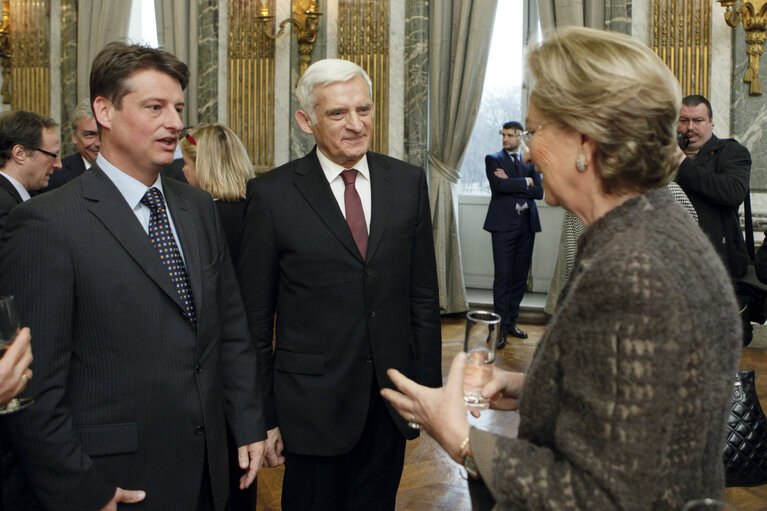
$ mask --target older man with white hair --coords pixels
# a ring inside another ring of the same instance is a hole
[[[326,59],[311,65],[300,80],[296,92],[301,107],[294,116],[300,128],[315,138],[316,147],[307,155],[250,181],[239,273],[251,334],[259,352],[259,374],[264,396],[268,431],[267,463],[281,463],[281,445],[284,440],[285,462],[282,505],[285,510],[393,510],[404,461],[405,441],[416,437],[418,425],[401,419],[381,398],[379,389],[392,386],[385,370],[394,366],[426,386],[441,386],[441,345],[437,279],[427,187],[423,169],[370,151],[375,109],[369,76],[357,65],[344,60]],[[275,348],[272,343],[275,312],[277,319]]]

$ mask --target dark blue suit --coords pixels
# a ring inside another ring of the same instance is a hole
[[[501,331],[507,331],[515,325],[519,310],[519,306],[525,291],[533,250],[535,233],[541,231],[540,219],[534,199],[542,199],[543,193],[540,174],[536,172],[534,166],[524,164],[518,154],[516,163],[505,149],[485,157],[486,173],[490,184],[492,195],[483,229],[491,233],[494,264],[494,280],[493,287],[494,309],[501,317]],[[508,178],[497,177],[494,172],[499,168],[504,170]],[[527,209],[518,213],[518,206],[527,205]],[[533,180],[533,186],[527,186],[527,176]]]

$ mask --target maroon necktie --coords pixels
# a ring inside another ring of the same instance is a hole
[[[348,169],[341,172],[341,176],[345,185],[344,198],[346,214],[346,219],[355,242],[364,260],[366,256],[368,237],[366,222],[360,198],[355,186],[355,183],[358,172],[356,169]]]

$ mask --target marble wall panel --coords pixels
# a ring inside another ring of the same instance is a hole
[[[405,86],[403,102],[404,134],[403,146],[404,150],[404,159],[412,164],[426,168],[427,157],[428,111],[428,72],[429,66],[428,55],[429,15],[428,0],[406,0],[405,19],[405,45],[404,49],[405,67]]]
[[[767,191],[767,136],[763,128],[767,122],[767,95],[749,96],[749,84],[743,82],[743,77],[748,66],[748,57],[746,53],[745,32],[741,25],[735,31],[732,56],[734,64],[731,78],[732,82],[731,101],[731,135],[745,145],[752,153],[751,186],[754,191]],[[759,74],[764,89],[767,90],[767,60],[763,56]]]
[[[77,94],[77,22],[78,0],[61,0],[61,34],[60,85],[60,93],[59,98],[60,102],[61,128],[61,155],[68,155],[73,153],[77,150],[71,140],[69,125],[71,114],[78,101]]]
[[[198,68],[199,72],[198,81],[198,115],[199,123],[210,122],[216,122],[219,117],[218,92],[219,46],[219,39],[220,35],[218,21],[218,12],[219,6],[217,1],[203,0],[198,0],[198,57],[199,61]]]
[[[605,29],[626,34],[631,34],[631,12],[632,4],[631,0],[605,0]]]

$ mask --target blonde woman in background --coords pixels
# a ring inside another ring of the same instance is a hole
[[[204,124],[188,131],[180,143],[183,155],[184,164],[183,171],[188,183],[209,192],[213,196],[226,236],[232,260],[236,262],[239,252],[243,220],[245,210],[246,181],[255,176],[254,169],[244,145],[232,130],[221,124]]]
[[[226,237],[232,260],[236,262],[239,252],[245,207],[246,182],[255,175],[254,170],[246,150],[239,138],[232,130],[222,124],[204,124],[188,131],[180,143],[183,155],[184,164],[183,171],[188,183],[209,192],[215,200],[216,206]],[[255,480],[250,487],[243,490],[239,487],[240,470],[233,440],[229,437],[230,468],[230,496],[226,511],[256,511],[257,488]]]

